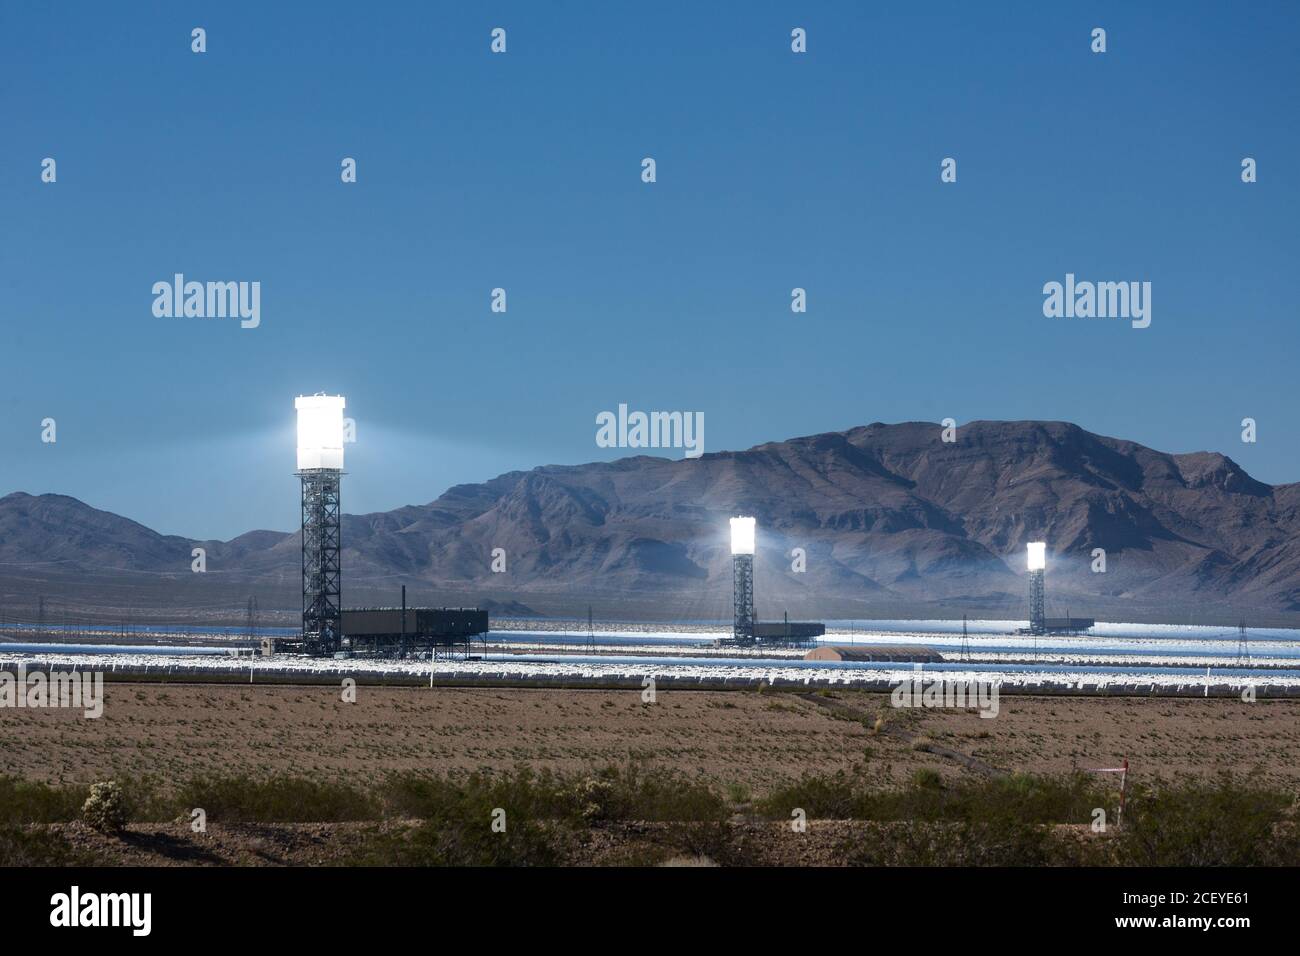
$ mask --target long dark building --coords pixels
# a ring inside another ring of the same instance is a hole
[[[776,622],[759,622],[754,625],[754,639],[760,643],[783,643],[796,644],[809,643],[825,634],[825,625],[818,622],[801,622],[780,621]]]
[[[475,638],[487,633],[490,627],[488,610],[475,608],[463,608],[343,608],[341,624],[345,647],[354,652],[390,653],[467,646]]]

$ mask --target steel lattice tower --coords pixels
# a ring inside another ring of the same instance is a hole
[[[301,649],[311,655],[331,654],[342,649],[341,580],[341,532],[340,481],[344,465],[344,397],[320,394],[298,397],[295,401],[298,417],[297,474],[301,481],[302,546],[302,589],[303,607]]]
[[[303,650],[310,654],[330,654],[339,649],[341,636],[341,570],[340,469],[307,469],[298,473],[302,483],[302,585],[303,607],[302,632]]]
[[[755,639],[755,622],[753,576],[753,554],[735,554],[733,558],[733,639],[739,643],[752,644]]]
[[[1029,625],[1031,633],[1040,634],[1045,632],[1045,596],[1044,579],[1045,573],[1043,569],[1029,570]]]

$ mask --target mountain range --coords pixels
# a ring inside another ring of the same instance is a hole
[[[869,425],[679,460],[645,456],[573,466],[543,466],[449,489],[431,503],[343,518],[345,604],[396,604],[399,585],[408,585],[411,603],[488,604],[498,613],[542,612],[582,617],[590,604],[602,619],[726,620],[730,617],[731,581],[728,516],[749,513],[757,518],[756,592],[759,616],[809,619],[950,616],[1025,618],[1025,542],[1048,542],[1048,611],[1129,621],[1294,623],[1300,620],[1300,484],[1269,486],[1218,452],[1172,454],[1094,434],[1068,422],[980,421],[963,425],[949,443],[940,425],[920,422]],[[41,594],[80,617],[233,617],[252,594],[262,609],[289,616],[298,605],[299,535],[255,530],[228,541],[200,541],[165,535],[67,496],[19,493],[0,498],[0,606],[26,617]],[[191,573],[191,551],[206,549],[207,573]],[[504,551],[505,571],[492,571],[494,548]]]

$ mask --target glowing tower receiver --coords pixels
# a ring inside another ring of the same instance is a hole
[[[741,516],[730,518],[731,534],[731,546],[733,555],[748,555],[752,556],[755,552],[755,536],[756,518]]]
[[[1045,570],[1045,554],[1046,544],[1043,542],[1028,542],[1027,547],[1028,571],[1040,571]]]
[[[341,396],[314,395],[297,397],[295,404],[298,414],[297,466],[299,471],[318,469],[343,470],[343,447],[344,429],[343,414],[345,399]]]
[[[1042,542],[1027,542],[1027,566],[1029,574],[1029,608],[1030,614],[1029,627],[1031,634],[1045,634],[1045,590],[1044,586],[1045,568],[1045,554],[1046,544]]]
[[[733,557],[733,640],[746,644],[753,643],[755,638],[755,619],[753,585],[753,558],[755,551],[755,518],[747,516],[739,516],[730,518],[731,534],[731,549]]]
[[[302,484],[302,649],[309,654],[330,654],[339,649],[341,641],[341,541],[340,480],[343,468],[344,396],[299,396],[294,403],[298,413],[297,472]]]

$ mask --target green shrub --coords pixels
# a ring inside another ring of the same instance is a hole
[[[128,818],[127,804],[122,789],[114,780],[92,784],[82,810],[83,820],[92,828],[103,833],[114,834],[120,832],[126,825]]]
[[[80,819],[81,811],[89,793],[89,788],[84,786],[54,787],[44,783],[24,781],[10,776],[0,776],[0,824],[13,824],[66,822]]]
[[[737,832],[729,820],[716,819],[671,823],[660,839],[675,853],[668,857],[685,855],[689,858],[702,859],[715,864],[730,866],[740,866],[750,864],[748,844],[738,838]]]
[[[558,848],[565,836],[565,825],[531,815],[528,800],[512,805],[508,799],[498,803],[497,798],[518,788],[512,785],[495,786],[476,776],[459,788],[437,780],[425,791],[411,785],[415,782],[407,780],[402,790],[409,797],[418,792],[422,797],[438,792],[438,803],[422,804],[422,823],[372,835],[358,846],[353,862],[362,865],[424,866],[521,866],[554,865],[562,859]]]
[[[1005,822],[991,823],[944,823],[911,820],[892,823],[878,823],[846,840],[838,847],[838,856],[848,865],[883,866],[1041,866],[1059,862],[1060,851],[1056,840],[1047,828],[1033,824]]]
[[[604,819],[658,822],[717,822],[729,819],[730,809],[726,799],[707,785],[684,779],[680,774],[658,769],[643,769],[635,764],[622,768],[606,768],[597,777],[604,782],[606,803]]]
[[[942,779],[938,771],[932,768],[921,768],[916,770],[913,776],[913,786],[919,789],[925,789],[936,790],[942,788]]]
[[[843,771],[838,771],[832,775],[805,775],[797,781],[779,786],[765,797],[755,802],[754,807],[759,814],[769,819],[788,820],[792,809],[798,807],[805,810],[809,818],[834,819],[870,819],[871,795],[859,779]]]
[[[1175,786],[1138,786],[1128,799],[1123,821],[1116,835],[1115,858],[1121,864],[1143,866],[1300,866],[1300,835],[1290,814],[1293,800],[1288,794],[1238,782],[1225,776],[1213,784],[1191,781]]]
[[[209,821],[251,822],[332,822],[376,819],[379,815],[375,800],[369,795],[344,784],[320,782],[303,778],[279,776],[262,780],[241,776],[224,777],[197,777],[180,787],[174,799],[176,811],[187,816],[192,808],[204,808]]]
[[[577,819],[581,814],[578,794],[573,784],[545,771],[538,773],[524,767],[517,771],[496,776],[476,773],[460,780],[446,777],[429,777],[413,774],[399,774],[388,777],[378,789],[385,816],[426,819],[438,819],[448,807],[474,800],[502,807],[530,818]]]
[[[47,828],[29,829],[11,824],[0,824],[0,867],[60,866],[91,865],[94,861],[76,852],[61,834],[50,832]]]
[[[504,831],[493,831],[491,813],[470,813],[467,806],[435,819],[426,820],[395,842],[376,848],[382,850],[376,860],[383,865],[410,866],[554,866],[562,862],[558,847],[560,840],[535,821],[506,818],[507,825]]]
[[[934,768],[922,768],[915,772],[909,788],[884,790],[873,786],[862,776],[839,771],[831,775],[810,775],[779,787],[755,805],[759,813],[770,819],[786,819],[792,807],[803,807],[811,818],[874,820],[886,821],[909,820],[995,823],[1004,820],[1037,823],[1084,823],[1090,821],[1092,807],[1113,804],[1116,794],[1080,774],[1061,779],[1023,775],[995,777],[946,786]]]

